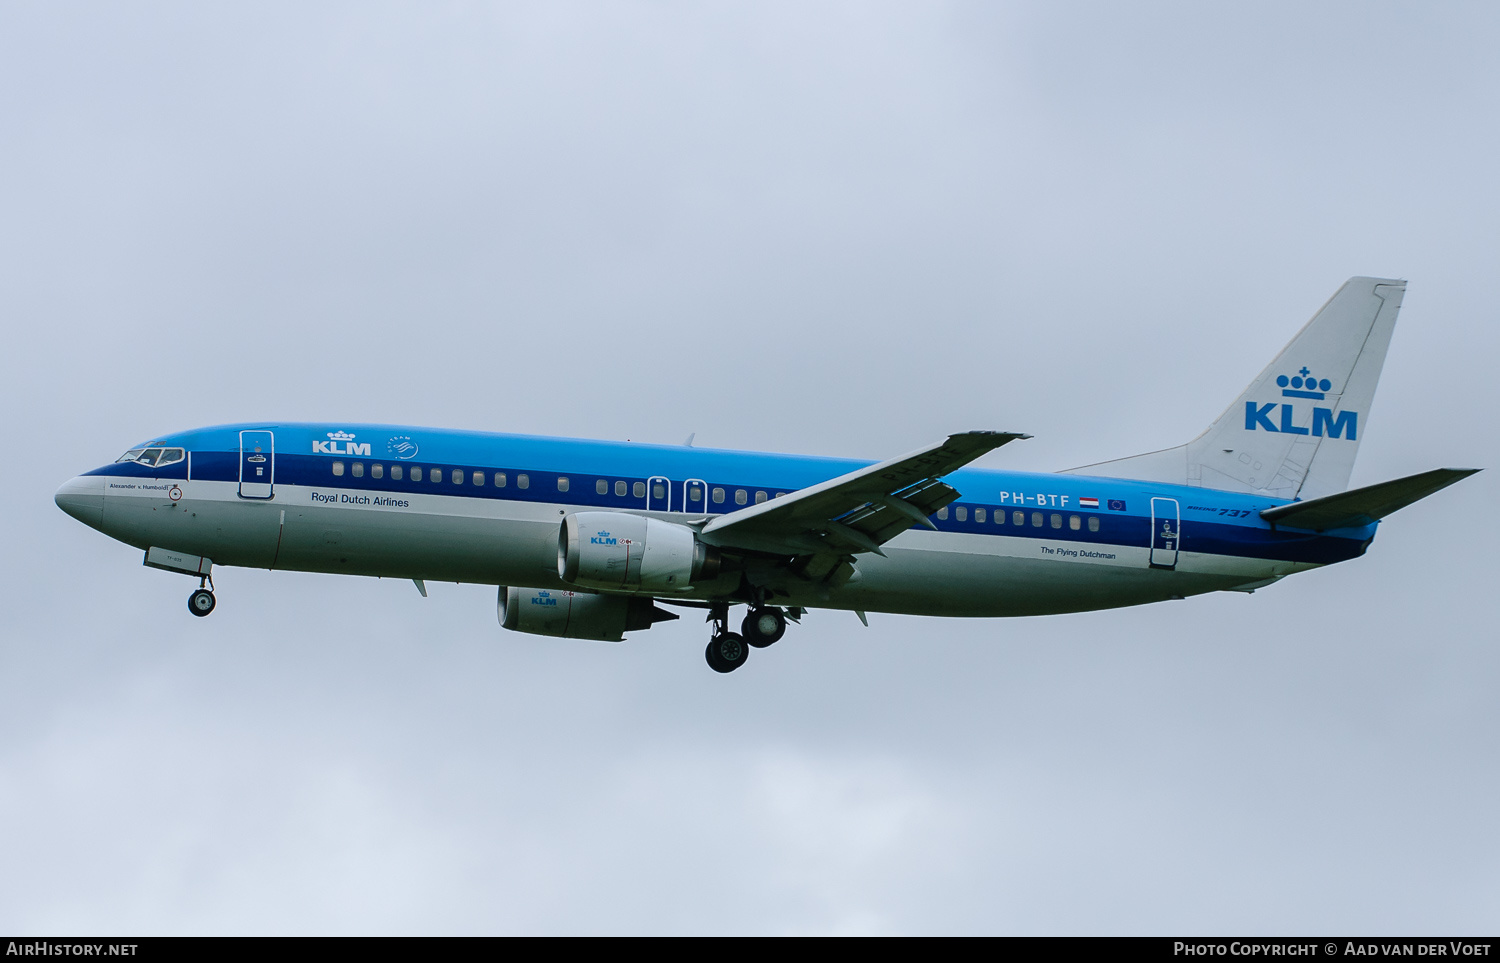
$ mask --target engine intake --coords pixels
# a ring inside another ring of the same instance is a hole
[[[678,615],[656,606],[651,598],[632,596],[610,596],[575,590],[552,590],[500,586],[498,596],[498,617],[503,628],[525,633],[564,638],[622,642],[624,632],[650,628],[656,622],[678,619]]]
[[[558,573],[563,582],[592,588],[669,593],[683,590],[694,582],[716,578],[721,562],[718,550],[701,542],[694,530],[686,526],[640,515],[610,512],[582,512],[565,517],[559,530]]]

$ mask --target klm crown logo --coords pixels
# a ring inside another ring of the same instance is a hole
[[[1276,383],[1283,389],[1282,396],[1287,397],[1323,400],[1327,391],[1331,390],[1332,384],[1329,379],[1316,379],[1310,376],[1310,370],[1304,365],[1296,376],[1289,377],[1285,375],[1277,376]]]
[[[1245,431],[1263,430],[1271,432],[1357,440],[1358,413],[1350,410],[1335,411],[1327,407],[1313,406],[1310,426],[1295,424],[1295,406],[1290,403],[1261,403],[1247,400],[1245,412]],[[1309,368],[1303,366],[1295,376],[1279,375],[1276,379],[1282,397],[1322,401],[1333,386],[1328,378],[1314,378]],[[1279,421],[1273,421],[1271,415],[1279,407]]]

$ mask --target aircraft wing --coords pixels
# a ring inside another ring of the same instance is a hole
[[[1010,441],[1032,437],[1025,434],[976,430],[952,435],[940,443],[714,519],[702,529],[703,540],[713,545],[781,556],[849,556],[869,552],[883,555],[880,546],[915,524],[933,527],[928,516],[960,497],[959,492],[938,479]]]
[[[1446,469],[1434,470],[1358,489],[1266,509],[1260,513],[1261,517],[1274,524],[1320,531],[1368,525],[1475,473],[1480,469]]]

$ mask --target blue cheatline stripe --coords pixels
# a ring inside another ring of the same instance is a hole
[[[390,495],[428,494],[509,502],[563,504],[605,510],[645,510],[648,498],[631,495],[637,482],[647,483],[647,479],[597,474],[569,476],[569,492],[557,491],[558,473],[515,467],[502,468],[402,463],[406,476],[414,466],[440,472],[441,482],[398,480],[388,477],[376,479],[370,474],[357,478],[350,473],[351,460],[325,456],[277,455],[275,484],[283,500],[289,488],[357,491]],[[1097,544],[1102,547],[1147,547],[1150,543],[1150,516],[1086,509],[1017,507],[963,501],[968,517],[960,522],[952,505],[946,518],[932,517],[940,532]],[[1184,552],[1326,564],[1363,555],[1365,540],[1266,529],[1188,518],[1183,518],[1180,547]],[[238,452],[196,452],[193,461],[194,479],[234,483],[238,480]],[[95,471],[133,477],[186,477],[153,474],[146,466],[121,465]],[[727,491],[726,504],[708,506],[713,515],[733,511],[732,491],[745,486],[707,481],[708,491],[720,486]],[[672,509],[682,512],[683,482],[672,480]],[[493,487],[494,473],[505,472],[508,481],[504,488]],[[334,460],[345,462],[345,474],[338,478],[331,473]],[[615,481],[627,482],[627,496],[615,496]],[[520,489],[516,483],[520,475],[530,475],[530,488]],[[484,472],[485,485],[472,485],[473,471]],[[607,482],[606,494],[599,494],[594,483],[601,478]],[[1067,527],[1073,515],[1080,517],[1080,530]],[[1098,518],[1100,531],[1088,530],[1089,518]],[[453,470],[462,471],[463,483],[451,482]],[[975,509],[984,509],[988,520],[979,523]],[[1062,519],[1062,528],[1051,528],[1053,514]],[[1042,515],[1043,528],[1032,525],[1034,514]],[[1021,526],[1013,522],[1017,510],[1024,516]],[[1002,525],[993,521],[998,514],[1006,519]]]

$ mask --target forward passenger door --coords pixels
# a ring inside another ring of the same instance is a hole
[[[274,434],[268,430],[249,430],[240,432],[240,466],[238,495],[242,498],[265,500],[274,497]]]

